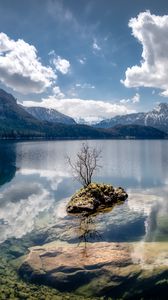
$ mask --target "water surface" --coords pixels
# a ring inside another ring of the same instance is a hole
[[[102,148],[101,161],[102,167],[93,180],[100,182],[109,183],[115,186],[121,186],[127,191],[129,198],[123,205],[117,206],[107,213],[93,216],[91,222],[84,221],[79,218],[75,218],[66,214],[65,208],[70,196],[81,186],[72,178],[72,172],[67,163],[66,156],[70,156],[73,160],[83,141],[71,141],[5,142],[0,142],[0,233],[1,253],[10,260],[26,252],[29,246],[40,245],[57,240],[75,244],[86,242],[94,243],[98,242],[137,243],[141,246],[148,242],[163,243],[168,243],[168,141],[164,140],[151,141],[145,140],[104,140],[102,141],[88,141],[90,146]],[[13,248],[18,251],[9,251],[9,243]],[[134,251],[138,251],[139,247],[134,247]]]

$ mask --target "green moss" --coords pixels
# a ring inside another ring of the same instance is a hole
[[[16,271],[10,261],[9,261],[3,257],[0,256],[0,299],[3,300],[26,300],[24,299],[33,300],[59,300],[68,299],[77,300],[77,299],[81,300],[88,299],[83,297],[82,297],[71,294],[65,293],[59,293],[56,289],[41,285],[37,285],[26,282],[23,281],[18,275]]]

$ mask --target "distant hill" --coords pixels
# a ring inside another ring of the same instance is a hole
[[[113,117],[114,118],[104,120],[94,126],[94,127],[99,128],[109,128],[113,127],[117,125],[126,125],[133,124],[145,126],[150,126],[159,129],[168,133],[168,104],[166,103],[161,103],[155,108],[151,111],[146,113],[144,112],[140,113],[136,113]]]
[[[72,118],[68,116],[61,113],[54,109],[52,109],[41,107],[22,107],[30,114],[37,119],[41,121],[45,121],[53,123],[60,123],[69,125],[73,125],[76,124],[75,120]]]
[[[114,137],[118,138],[137,139],[160,139],[167,138],[168,136],[165,132],[149,126],[133,125],[118,125],[116,126],[111,128],[105,129],[103,129],[107,132],[111,133],[113,136]]]

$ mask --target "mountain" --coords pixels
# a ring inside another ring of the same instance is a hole
[[[131,113],[133,114],[122,115],[118,115],[112,118],[103,120],[95,125],[96,128],[109,128],[113,127],[117,125],[124,125],[135,124],[142,125],[144,124],[143,121],[145,113]]]
[[[52,122],[38,120],[25,110],[22,106],[18,104],[15,98],[10,94],[1,89],[0,90],[0,139],[8,138],[17,139],[25,138],[29,139],[33,138],[54,139],[100,139],[123,138],[167,138],[166,134],[153,128],[146,126],[129,125],[121,126],[117,126],[113,128],[105,129],[101,129],[92,127],[86,125],[72,124],[50,123]]]
[[[0,90],[0,136],[6,136],[18,135],[22,133],[25,134],[29,134],[40,135],[41,128],[40,128],[42,125],[19,105],[17,103],[15,98],[10,94],[1,89]]]
[[[150,126],[159,129],[163,131],[168,132],[168,104],[166,103],[161,103],[155,108],[151,111],[146,113],[136,113],[119,116],[114,117],[110,119],[104,120],[94,126],[97,128],[109,128],[113,127],[117,125],[124,125],[133,124],[145,126]]]
[[[103,130],[107,130],[105,131],[112,134],[114,138],[139,139],[160,139],[167,138],[168,136],[166,133],[160,130],[149,126],[136,125],[132,124],[134,125],[117,125],[114,127],[106,129]]]
[[[57,123],[53,124],[49,122],[43,121],[38,120],[26,111],[21,105],[17,104],[16,99],[12,95],[1,89],[0,90],[0,138],[15,138],[13,139],[20,138],[38,138],[69,139],[73,139],[73,138],[77,139],[94,138],[98,139],[103,138],[110,138],[111,134],[89,126],[83,125],[70,125]]]
[[[41,121],[45,121],[53,123],[60,123],[69,125],[73,125],[76,124],[75,120],[72,118],[68,116],[61,113],[54,109],[50,109],[42,107],[22,107],[30,114],[37,119]]]
[[[77,124],[86,125],[93,126],[103,120],[103,117],[94,117],[96,118],[91,117],[91,118],[89,117],[84,119],[84,118],[77,117],[76,119],[75,117],[75,120]]]

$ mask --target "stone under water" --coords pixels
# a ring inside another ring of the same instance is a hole
[[[30,248],[30,252],[25,260],[22,264],[19,270],[21,276],[30,281],[36,283],[40,283],[54,287],[60,291],[65,291],[74,292],[80,295],[93,296],[109,296],[126,299],[132,296],[141,296],[145,294],[150,296],[157,295],[162,291],[166,291],[168,282],[165,278],[168,278],[167,243],[148,242],[126,243],[110,243],[106,242],[86,243],[78,245],[65,242],[56,241],[51,243]]]

